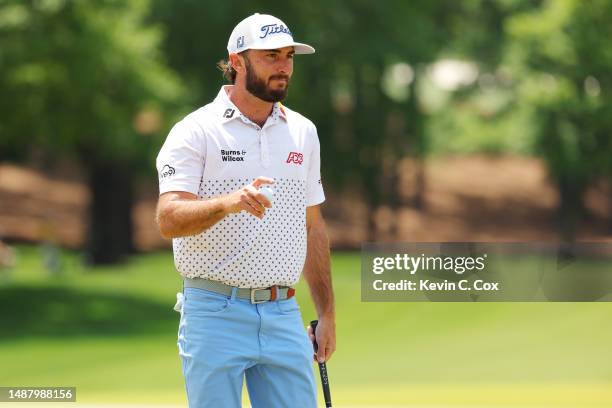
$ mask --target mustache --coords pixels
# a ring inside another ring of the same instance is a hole
[[[288,83],[290,79],[288,75],[280,74],[276,75],[273,75],[269,77],[269,81],[277,79],[285,79]]]

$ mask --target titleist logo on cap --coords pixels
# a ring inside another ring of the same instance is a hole
[[[284,33],[288,34],[292,36],[292,34],[288,28],[283,25],[275,24],[269,24],[261,27],[262,36],[258,37],[262,39],[269,35],[280,33]]]

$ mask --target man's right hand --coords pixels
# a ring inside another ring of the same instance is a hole
[[[274,179],[266,177],[258,177],[250,184],[246,185],[238,190],[225,196],[224,199],[226,202],[226,213],[237,213],[241,211],[246,211],[255,216],[261,219],[264,217],[266,208],[272,208],[272,203],[268,200],[264,194],[259,191],[259,187],[265,184],[274,184]]]

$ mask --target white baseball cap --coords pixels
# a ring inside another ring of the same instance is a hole
[[[296,54],[311,54],[316,51],[312,46],[302,43],[294,42],[292,34],[287,25],[277,18],[270,15],[256,13],[239,22],[232,32],[229,39],[227,49],[229,53],[238,53],[250,49],[276,49],[284,47],[293,46]]]

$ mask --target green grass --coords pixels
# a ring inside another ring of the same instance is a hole
[[[484,407],[612,407],[612,303],[364,303],[360,301],[360,267],[358,254],[338,253],[332,258],[337,306],[337,351],[328,366],[334,401],[339,405],[369,405]],[[182,283],[174,269],[171,254],[166,252],[137,256],[125,265],[111,268],[84,268],[76,254],[63,253],[64,273],[52,279],[43,269],[37,247],[19,247],[18,264],[0,286],[0,385],[52,385],[77,386],[78,401],[88,402],[184,403],[183,381],[176,346],[178,314],[171,310]],[[297,292],[305,322],[315,317],[306,285],[300,281]]]

